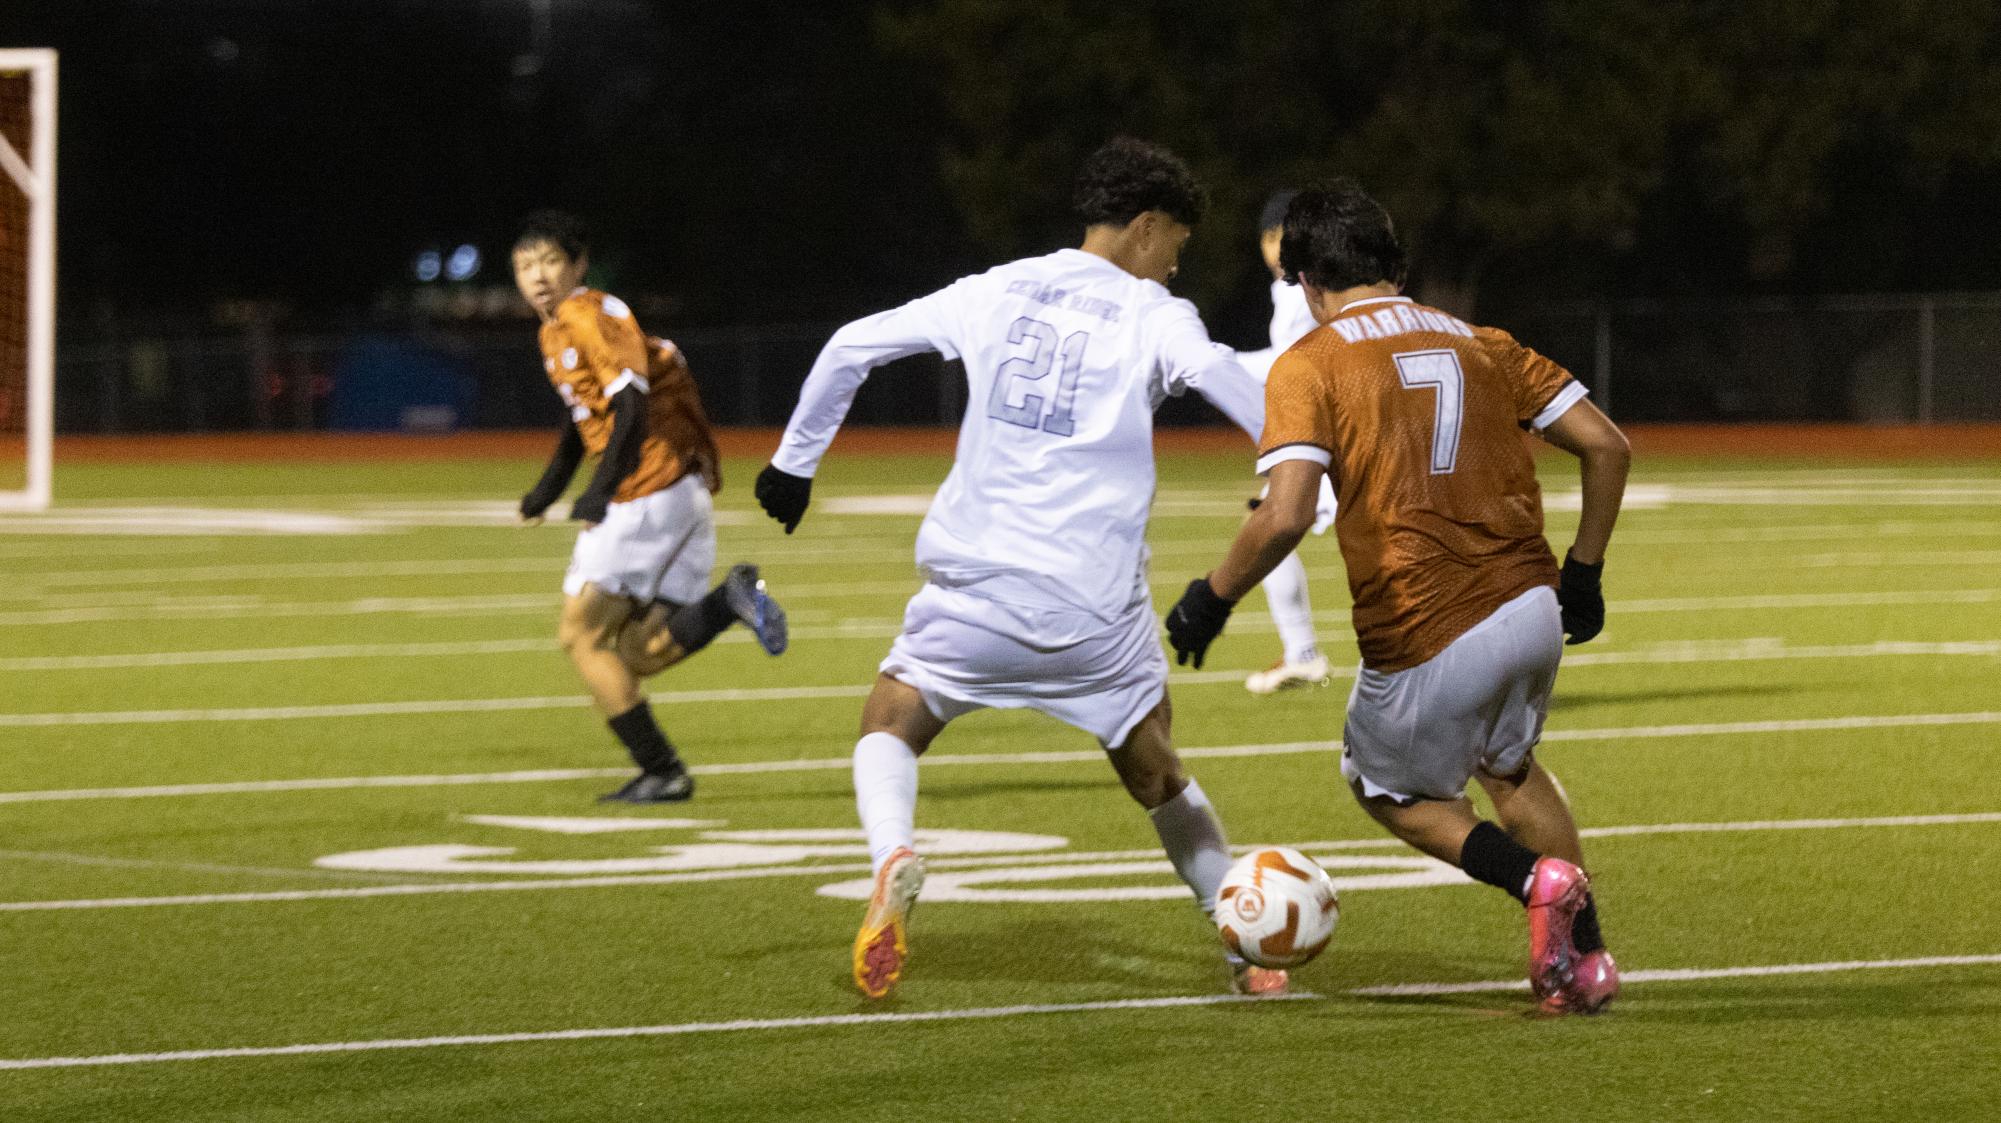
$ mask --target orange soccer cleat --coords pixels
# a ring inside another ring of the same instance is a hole
[[[869,1000],[887,997],[899,980],[908,954],[907,922],[924,878],[924,864],[915,852],[906,847],[894,851],[878,870],[867,913],[853,945],[853,982]]]

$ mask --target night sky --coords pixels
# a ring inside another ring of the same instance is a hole
[[[1022,177],[1025,217],[996,233],[978,194],[1016,186],[979,163],[993,153],[1024,168],[1069,168],[1091,140],[1128,128],[1181,148],[1217,191],[1215,216],[1193,247],[1184,284],[1228,339],[1256,335],[1264,293],[1247,219],[1281,172],[1357,170],[1391,202],[1432,198],[1359,146],[1403,83],[1448,100],[1456,87],[1382,64],[1427,31],[1418,21],[1348,50],[1332,19],[1376,11],[1384,25],[1427,18],[1391,4],[1316,5],[1292,38],[1264,4],[1235,13],[1185,1],[1146,8],[1154,33],[1121,41],[1124,5],[1026,0],[1004,43],[964,3],[643,3],[638,0],[10,0],[0,44],[61,49],[60,231],[65,335],[82,324],[206,318],[221,300],[271,300],[297,325],[344,323],[397,301],[420,250],[475,244],[487,257],[479,282],[501,284],[513,223],[538,205],[580,210],[598,230],[595,281],[668,307],[680,324],[798,323],[844,319],[929,290],[1006,253],[1048,249],[1074,238],[1057,173]],[[1939,101],[1925,85],[2000,74],[1992,5],[1929,4],[1986,15],[1957,23],[1970,45],[1928,40],[1911,50],[1951,52],[1950,69],[1917,73],[1905,102],[1845,106],[1830,120],[1863,124],[1807,173],[1812,214],[1774,254],[1757,226],[1759,207],[1784,212],[1729,178],[1728,148],[1690,123],[1669,127],[1629,211],[1609,228],[1550,227],[1479,260],[1488,298],[1695,291],[1896,291],[2001,287],[2001,146],[1978,140],[1904,176],[1895,169],[1991,123],[1903,123],[1905,108]],[[1535,60],[1553,35],[1561,6],[1520,4],[1476,41]],[[1020,88],[980,78],[977,66],[1036,55],[1038,29],[1085,44],[1080,28],[1110,29],[1074,52],[1021,63]],[[1457,244],[1448,220],[1418,228],[1418,274]],[[1731,99],[1807,96],[1749,85],[1719,93],[1718,130],[1730,127]],[[1489,176],[1512,174],[1506,148],[1465,161]],[[1616,67],[1559,42],[1557,66]],[[1654,6],[1609,0],[1603,11],[1644,19]],[[1883,74],[1838,75],[1857,89],[1881,87]],[[1801,67],[1831,53],[1806,42]],[[1290,105],[1293,88],[1319,100]],[[1735,166],[1763,168],[1758,151]]]

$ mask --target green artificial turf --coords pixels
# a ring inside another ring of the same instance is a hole
[[[913,589],[915,514],[840,514],[843,497],[929,494],[948,464],[917,456],[830,461],[800,532],[787,538],[753,509],[746,461],[721,499],[720,561],[756,560],[793,618],[794,649],[774,661],[738,635],[652,682],[656,713],[700,775],[697,799],[677,808],[600,807],[624,760],[552,640],[570,528],[507,526],[506,509],[537,470],[530,462],[63,466],[52,515],[0,518],[0,1062],[126,1056],[132,1063],[0,1068],[0,1120],[763,1119],[1933,1119],[1986,1117],[2001,1089],[2001,777],[2001,464],[1642,460],[1606,569],[1607,631],[1567,654],[1541,755],[1573,797],[1612,949],[1633,981],[1604,1018],[1532,1019],[1525,990],[1366,997],[1358,988],[1519,980],[1525,953],[1519,909],[1469,883],[1347,890],[1331,950],[1295,975],[1294,1002],[1103,1006],[1223,993],[1219,946],[1159,858],[1153,831],[1083,734],[1031,713],[979,713],[955,723],[925,760],[918,828],[1032,835],[1003,856],[936,854],[932,874],[969,877],[968,900],[940,888],[917,912],[907,979],[889,1003],[863,1004],[845,978],[859,902],[815,891],[867,877],[858,841],[717,833],[854,831],[847,767],[862,697]],[[1240,678],[1277,657],[1277,640],[1253,595],[1198,673],[1174,671],[1176,737],[1189,759],[1237,843],[1318,843],[1337,878],[1411,872],[1412,863],[1353,807],[1334,769],[1346,684],[1256,699]],[[1220,558],[1254,486],[1240,457],[1166,459],[1153,535],[1156,607]],[[168,517],[167,508],[313,516],[321,533],[149,533],[49,519]],[[1305,547],[1324,647],[1345,675],[1355,659],[1337,550],[1318,538]],[[576,834],[471,818],[699,819],[694,825]],[[983,890],[1164,889],[1159,900],[978,900]],[[386,868],[359,852],[447,846],[487,867]],[[1543,460],[1553,542],[1567,543],[1575,469]],[[371,1042],[400,1047],[197,1060],[129,1055]],[[560,1040],[423,1044],[424,1039],[645,1028]],[[1098,854],[1118,870],[1065,878],[1071,854]],[[703,863],[683,848],[720,841],[754,848]]]

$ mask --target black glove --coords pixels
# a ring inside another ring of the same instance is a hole
[[[812,484],[811,478],[794,476],[768,464],[760,473],[754,485],[754,494],[762,509],[772,518],[783,525],[788,536],[793,532],[809,506]]]
[[[546,495],[540,489],[524,495],[520,503],[520,514],[525,520],[541,517],[557,496]]]
[[[584,522],[595,525],[603,522],[607,513],[607,501],[603,496],[587,490],[572,501],[569,516],[571,520]]]
[[[1217,595],[1205,577],[1190,582],[1181,598],[1168,613],[1165,623],[1170,645],[1177,652],[1177,664],[1201,668],[1208,647],[1223,630],[1235,604]]]
[[[1567,645],[1581,644],[1597,636],[1604,626],[1605,608],[1601,587],[1602,562],[1591,565],[1580,563],[1566,554],[1557,591],[1563,631],[1568,635]]]

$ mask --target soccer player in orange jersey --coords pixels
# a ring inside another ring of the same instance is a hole
[[[1180,661],[1198,665],[1237,600],[1295,548],[1314,521],[1320,478],[1332,475],[1340,504],[1335,526],[1354,598],[1353,619],[1362,658],[1346,717],[1342,772],[1363,808],[1401,840],[1517,897],[1528,911],[1531,985],[1547,1012],[1598,1012],[1618,992],[1618,972],[1602,938],[1576,827],[1562,792],[1534,757],[1564,642],[1582,643],[1600,632],[1605,611],[1598,578],[1626,483],[1627,441],[1565,370],[1497,329],[1478,327],[1400,296],[1406,261],[1387,214],[1351,181],[1339,180],[1301,194],[1288,209],[1280,249],[1285,276],[1302,287],[1319,327],[1278,358],[1270,375],[1258,470],[1270,479],[1270,496],[1245,524],[1221,565],[1190,585],[1166,623]],[[1580,459],[1583,505],[1574,542],[1560,569],[1545,539],[1541,503],[1525,428]],[[1470,779],[1479,781],[1493,802],[1499,825],[1479,819],[1464,792]]]
[[[565,580],[558,638],[614,732],[641,772],[604,800],[643,803],[681,801],[693,795],[693,778],[654,718],[639,685],[642,679],[698,651],[732,623],[743,620],[770,655],[784,650],[787,634],[784,612],[767,596],[755,565],[736,565],[716,588],[706,588],[716,555],[711,495],[721,488],[720,458],[685,360],[671,342],[645,336],[626,304],[609,294],[583,286],[588,250],[576,218],[548,210],[531,216],[513,247],[512,262],[519,290],[541,319],[540,342],[546,372],[569,412],[559,444],[542,478],[521,501],[521,518],[533,525],[561,495],[587,454],[600,458],[589,483],[571,504],[570,518],[583,523]]]

